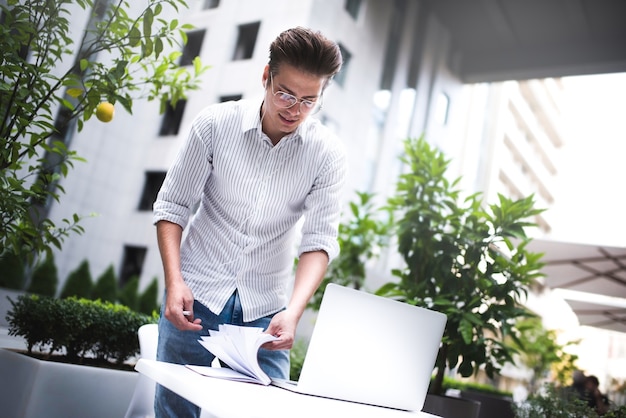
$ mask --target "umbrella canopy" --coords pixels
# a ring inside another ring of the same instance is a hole
[[[533,240],[527,247],[530,251],[544,253],[543,260],[546,266],[541,270],[546,276],[546,285],[551,288],[560,288],[605,295],[609,296],[626,298],[626,247],[613,247],[542,240]]]
[[[545,276],[545,285],[552,289],[561,289],[566,290],[561,293],[577,316],[580,324],[622,332],[626,332],[626,248],[552,241],[536,239],[532,241],[527,247],[530,251],[544,253],[542,260],[545,264],[542,272]]]
[[[626,302],[622,307],[612,306],[601,302],[597,303],[573,299],[569,299],[564,295],[568,303],[579,320],[580,325],[584,325],[599,328],[626,333]]]

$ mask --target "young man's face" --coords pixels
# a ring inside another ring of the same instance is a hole
[[[321,103],[322,90],[327,78],[309,74],[284,63],[276,74],[270,75],[269,66],[265,67],[262,81],[266,88],[265,98],[261,112],[263,116],[263,130],[275,144],[284,136],[294,131],[310,114],[314,113],[317,106],[316,103]],[[298,99],[296,103],[290,107],[284,107],[290,104],[289,100],[294,98]]]

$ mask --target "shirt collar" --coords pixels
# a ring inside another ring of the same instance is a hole
[[[260,135],[264,135],[261,128],[260,111],[263,100],[242,100],[243,112],[241,127],[243,133],[256,129]],[[294,132],[284,137],[283,139],[293,139],[301,143],[304,141],[303,135],[305,131],[305,125],[310,122],[308,119],[298,126]]]

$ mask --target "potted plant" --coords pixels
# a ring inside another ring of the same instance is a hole
[[[510,343],[518,352],[515,358],[532,372],[528,384],[528,389],[531,394],[537,392],[543,384],[543,380],[551,373],[554,380],[562,384],[570,377],[577,368],[575,364],[578,356],[567,351],[568,346],[579,344],[579,340],[567,342],[563,344],[559,343],[557,331],[549,330],[544,327],[540,317],[532,317],[517,321],[516,327],[519,332],[519,338],[515,340],[511,339]]]
[[[388,210],[382,220],[377,216],[381,209],[374,206],[374,194],[356,191],[358,200],[349,202],[350,217],[339,224],[338,231],[338,242],[340,249],[338,257],[331,262],[324,278],[308,305],[313,311],[318,311],[327,283],[334,283],[360,290],[365,283],[367,262],[378,256],[381,249],[387,246],[389,239],[389,232],[393,223],[392,214]]]
[[[458,187],[460,178],[450,182],[446,176],[449,162],[440,151],[432,147],[422,138],[405,140],[405,155],[401,158],[407,169],[399,178],[395,195],[388,199],[389,209],[394,211],[398,252],[406,265],[391,271],[397,279],[385,284],[378,290],[378,294],[444,313],[447,317],[447,323],[435,366],[436,374],[429,391],[441,395],[445,369],[456,370],[461,376],[468,377],[482,368],[491,378],[507,362],[513,362],[514,349],[504,343],[505,335],[515,338],[514,327],[516,319],[532,315],[519,303],[539,274],[541,254],[529,252],[526,248],[529,239],[525,230],[536,225],[529,220],[543,211],[535,208],[532,195],[515,201],[499,194],[499,202],[483,208],[479,193],[464,197]]]

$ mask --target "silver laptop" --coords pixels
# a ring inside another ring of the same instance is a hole
[[[300,393],[411,411],[421,411],[424,403],[447,318],[444,314],[338,285],[330,283],[326,288],[298,382],[274,380],[272,385]]]

